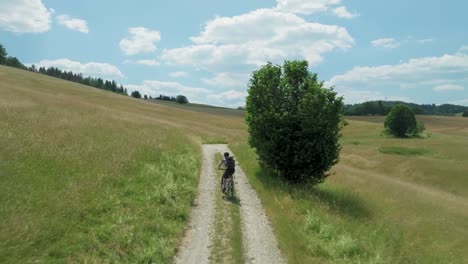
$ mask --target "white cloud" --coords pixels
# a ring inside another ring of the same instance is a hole
[[[293,13],[309,15],[315,13],[323,12],[328,10],[330,6],[338,5],[342,0],[277,0],[277,4],[275,8],[278,11],[290,13]]]
[[[221,93],[215,94],[211,94],[207,96],[210,99],[214,99],[224,101],[231,101],[235,100],[244,99],[247,95],[247,93],[233,90],[229,90]]]
[[[211,86],[224,87],[246,87],[247,85],[248,78],[248,74],[231,73],[227,72],[222,72],[224,73],[219,73],[214,76],[215,77],[209,78],[202,78],[201,81],[206,84]]]
[[[377,47],[390,48],[390,49],[399,47],[402,44],[396,40],[392,38],[380,38],[382,39],[378,39],[374,40],[371,42],[373,46]]]
[[[4,0],[0,2],[0,28],[9,31],[17,33],[42,33],[50,30],[51,16],[54,10],[48,10],[44,5],[41,0]]]
[[[349,12],[345,6],[340,6],[340,7],[333,9],[333,13],[338,17],[348,19],[354,18],[359,16],[359,14],[355,13],[353,13]]]
[[[161,64],[158,61],[154,60],[137,60],[135,63],[148,66],[158,66]]]
[[[129,32],[131,36],[122,39],[119,44],[122,51],[127,55],[133,55],[141,53],[153,52],[157,50],[155,43],[161,40],[161,35],[159,31],[152,30],[142,27],[132,27],[134,28],[129,28]]]
[[[464,87],[460,85],[447,84],[443,85],[435,86],[433,89],[433,91],[438,92],[458,91],[463,91],[464,89]]]
[[[184,77],[188,76],[188,73],[186,72],[180,71],[176,71],[178,72],[173,72],[169,73],[169,77],[170,76],[174,78],[177,78]]]
[[[464,99],[458,100],[447,102],[450,104],[461,105],[468,106],[468,98]]]
[[[366,101],[388,100],[392,101],[396,101],[411,102],[411,99],[407,97],[403,96],[387,96],[383,94],[383,93],[379,91],[365,90],[357,90],[346,88],[348,89],[339,89],[339,95],[344,97],[345,102],[348,103],[358,103]]]
[[[64,59],[50,60],[42,60],[36,63],[31,63],[38,67],[45,67],[47,68],[52,67],[56,67],[62,70],[71,71],[75,73],[81,73],[84,75],[89,75],[93,77],[123,77],[123,75],[119,69],[115,66],[107,63],[99,63],[95,62],[83,63],[63,58]]]
[[[186,86],[177,82],[169,82],[154,80],[145,80],[139,85],[130,84],[124,85],[131,91],[138,90],[141,94],[145,94],[149,96],[156,97],[162,94],[170,96],[175,96],[181,94],[187,96],[190,101],[192,96],[198,99],[201,94],[206,94],[210,92],[210,90],[203,88]]]
[[[322,54],[337,49],[349,49],[354,44],[354,40],[343,27],[308,22],[295,14],[279,12],[272,9],[259,9],[248,13],[232,17],[219,17],[207,22],[203,32],[191,39],[195,45],[163,51],[161,59],[169,64],[187,64],[219,71],[223,66],[245,64],[257,66],[263,64],[267,61],[280,62],[286,59],[306,59],[312,64],[319,64],[323,59]]]
[[[215,94],[211,94],[207,96],[207,98],[217,105],[223,105],[234,108],[245,105],[245,99],[248,94],[244,91],[229,90],[227,91]]]
[[[81,19],[71,18],[70,16],[66,15],[60,15],[58,16],[57,17],[57,21],[59,24],[64,26],[72,30],[75,30],[84,33],[88,33],[89,31],[86,21]]]
[[[430,57],[416,58],[394,65],[385,65],[369,67],[356,67],[346,73],[332,77],[326,84],[328,86],[334,85],[340,93],[349,92],[347,93],[355,92],[384,90],[388,93],[396,92],[402,88],[406,89],[413,88],[430,90],[436,85],[441,92],[444,89],[460,89],[459,87],[455,88],[453,86],[466,86],[468,82],[468,54],[457,53],[455,54],[447,54],[437,57]],[[452,86],[445,86],[443,85],[451,82]]]

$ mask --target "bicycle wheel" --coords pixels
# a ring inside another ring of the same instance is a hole
[[[229,199],[232,198],[233,194],[232,181],[231,179],[228,179],[226,189],[226,194]]]

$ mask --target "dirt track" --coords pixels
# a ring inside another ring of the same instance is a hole
[[[214,230],[213,224],[215,203],[215,192],[219,190],[218,186],[219,180],[216,176],[214,160],[216,153],[231,152],[226,145],[203,145],[203,161],[200,178],[198,196],[194,205],[190,222],[184,238],[175,259],[174,263],[208,263]],[[239,166],[236,166],[235,180],[237,184],[236,189],[237,195],[240,201],[240,210],[243,241],[246,263],[284,263],[283,259],[269,221],[266,216],[261,203],[257,195],[248,182],[245,174]]]

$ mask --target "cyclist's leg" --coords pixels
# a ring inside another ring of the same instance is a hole
[[[232,173],[231,175],[232,188],[233,194],[234,192],[234,178]]]
[[[222,190],[223,194],[226,188],[226,181],[227,175],[228,177],[227,171],[225,171],[222,177]]]

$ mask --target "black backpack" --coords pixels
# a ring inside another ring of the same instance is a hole
[[[234,171],[235,169],[235,161],[233,157],[231,156],[229,157],[227,157],[226,160],[226,166],[227,170]]]

